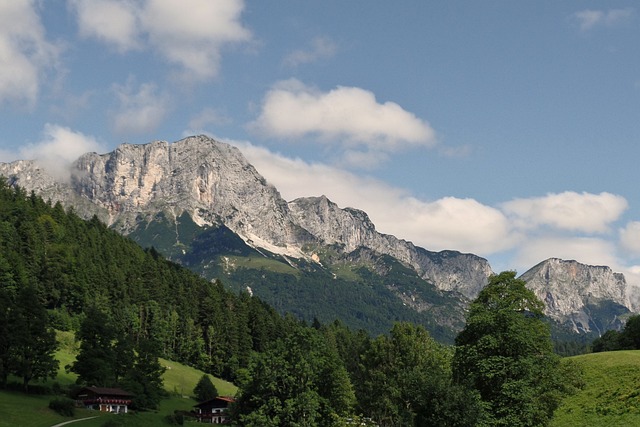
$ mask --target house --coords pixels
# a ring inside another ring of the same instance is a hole
[[[121,413],[126,413],[134,395],[128,392],[118,388],[90,387],[84,387],[76,393],[76,401],[78,406],[82,406],[88,409],[98,410],[102,412]]]
[[[235,402],[235,398],[224,396],[219,396],[200,403],[194,406],[195,417],[200,422],[215,424],[226,424],[230,422],[229,414],[227,412],[230,404]]]

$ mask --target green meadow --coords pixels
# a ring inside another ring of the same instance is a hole
[[[583,368],[585,385],[583,389],[576,394],[565,399],[556,412],[551,427],[613,427],[640,426],[640,351],[627,351],[605,352],[582,355],[569,358]]]

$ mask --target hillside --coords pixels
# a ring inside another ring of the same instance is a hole
[[[326,323],[338,318],[352,328],[362,328],[375,335],[388,331],[395,321],[409,321],[425,325],[440,341],[451,342],[464,321],[464,308],[484,286],[492,270],[486,258],[451,250],[434,252],[393,236],[378,232],[366,212],[350,207],[339,207],[325,196],[310,196],[288,201],[247,160],[237,148],[200,134],[175,142],[157,141],[146,144],[123,144],[106,154],[85,153],[72,165],[69,181],[56,179],[34,161],[24,160],[0,165],[0,171],[11,183],[73,210],[86,219],[95,217],[110,227],[210,280],[218,279],[235,292],[249,290],[277,309],[280,314],[291,313],[311,323],[315,318]],[[627,285],[622,276],[593,266],[579,266],[584,273],[578,279],[597,279],[577,285],[566,277],[576,265],[561,266],[540,277],[541,266],[532,268],[536,293],[547,305],[546,313],[559,328],[555,335],[596,335],[607,329],[621,327],[620,316],[634,311],[627,294]]]
[[[596,427],[635,426],[640,425],[640,350],[628,351],[607,352],[582,355],[569,358],[583,368],[585,387],[575,395],[566,398],[561,406],[557,409],[551,427]]]
[[[167,368],[163,378],[165,390],[170,394],[169,398],[162,401],[158,411],[129,416],[126,420],[126,426],[147,425],[154,425],[159,422],[163,422],[163,417],[177,409],[189,411],[196,402],[192,398],[195,385],[204,373],[194,368],[175,362],[161,359],[161,364]],[[48,404],[52,396],[25,395],[19,392],[0,391],[0,420],[0,427],[46,427],[71,419],[63,417],[48,409]],[[58,332],[57,337],[61,345],[55,356],[60,362],[60,368],[57,377],[44,383],[50,386],[56,381],[63,389],[75,383],[76,375],[65,372],[64,365],[73,361],[77,350],[73,343],[73,334],[69,332]],[[103,417],[110,415],[97,413],[93,411],[78,410],[74,419],[100,415],[100,419],[80,423],[75,425],[84,426],[101,426],[105,422]],[[232,384],[221,379],[212,377],[212,381],[221,395],[235,395],[237,388]]]
[[[3,279],[0,294],[0,343],[11,342],[10,331],[15,317],[8,314],[16,302],[16,291],[32,285],[39,301],[47,310],[52,326],[59,330],[77,330],[87,308],[91,306],[99,308],[118,334],[129,336],[135,343],[141,338],[151,338],[157,341],[161,350],[160,355],[232,380],[238,368],[246,367],[251,351],[260,351],[281,333],[283,318],[256,297],[230,292],[219,282],[213,283],[174,263],[167,261],[154,250],[144,250],[134,242],[109,229],[97,219],[84,221],[72,212],[66,212],[60,204],[51,205],[34,195],[27,196],[22,190],[8,188],[3,181],[0,186],[0,273]],[[0,348],[0,361],[6,362],[11,355],[3,344]]]

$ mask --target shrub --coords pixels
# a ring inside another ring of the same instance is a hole
[[[168,424],[173,425],[184,425],[184,416],[180,413],[177,410],[174,414],[170,414],[166,416],[166,420]]]
[[[75,415],[75,404],[74,400],[68,398],[61,397],[50,400],[49,404],[49,408],[53,410],[59,414],[63,416],[68,416],[70,417]]]

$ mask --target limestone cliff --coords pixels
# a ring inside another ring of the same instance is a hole
[[[431,252],[391,235],[378,233],[366,213],[360,210],[349,208],[341,209],[334,203],[323,196],[296,199],[288,204],[296,221],[324,243],[330,245],[338,245],[347,253],[362,247],[369,248],[376,252],[389,255],[410,266],[424,279],[435,284],[442,290],[459,292],[469,299],[474,298],[486,283],[487,278],[492,272],[488,262],[484,259],[472,254],[464,254],[454,251]]]
[[[623,274],[614,272],[607,266],[593,266],[582,264],[573,260],[569,261],[552,258],[538,264],[519,277],[527,282],[527,287],[533,290],[539,299],[545,302],[547,315],[569,326],[576,332],[594,332],[601,333],[605,330],[622,326],[620,316],[634,310],[629,295],[629,289]]]
[[[105,154],[88,153],[80,157],[72,166],[70,183],[58,182],[31,161],[0,164],[0,173],[28,191],[32,190],[50,200],[72,206],[81,215],[88,218],[94,215],[124,234],[128,234],[143,222],[150,222],[161,212],[165,218],[178,218],[185,212],[200,226],[223,224],[251,246],[291,257],[314,259],[318,256],[308,249],[323,245],[336,245],[345,255],[362,246],[377,253],[394,257],[442,290],[459,292],[472,299],[486,282],[491,270],[487,261],[477,256],[453,251],[431,252],[392,236],[378,233],[366,214],[356,209],[341,209],[324,197],[300,199],[287,203],[273,186],[264,179],[236,148],[204,136],[193,136],[174,143],[159,141],[143,145],[122,144],[113,152]]]

